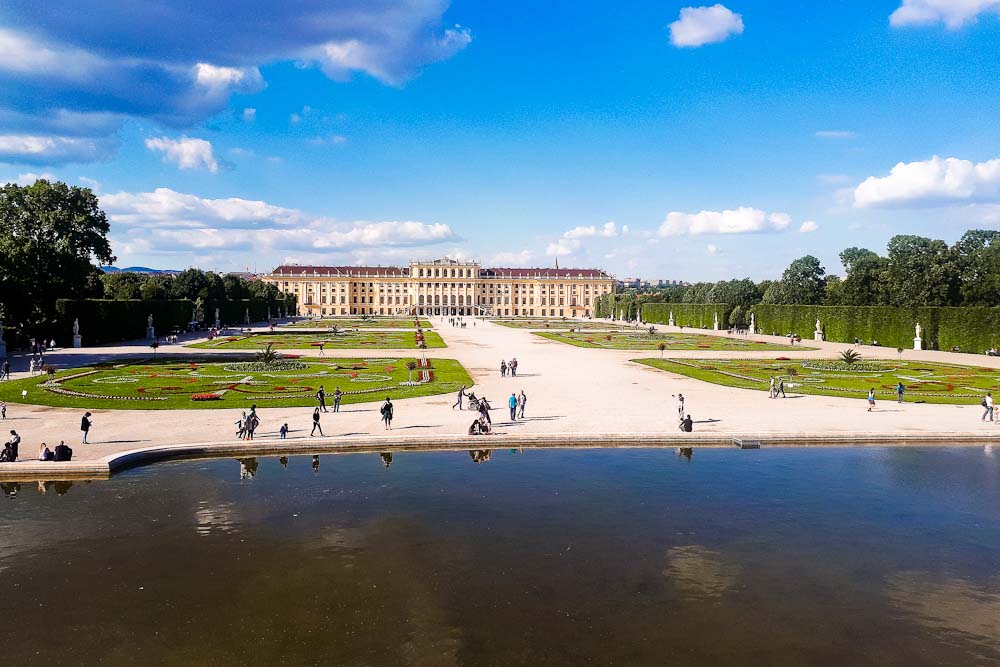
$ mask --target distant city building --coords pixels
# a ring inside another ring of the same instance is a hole
[[[277,286],[283,293],[297,296],[301,315],[313,316],[368,315],[482,315],[505,316],[593,316],[596,298],[613,291],[616,282],[612,276],[600,269],[534,268],[481,268],[478,262],[463,262],[445,258],[439,260],[410,262],[409,267],[313,266],[281,265],[261,279]]]
[[[626,278],[618,282],[618,286],[623,289],[657,289],[680,286],[690,286],[689,282],[678,280],[671,280],[659,279],[655,281],[637,278]]]

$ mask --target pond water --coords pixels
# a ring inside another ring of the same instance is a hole
[[[0,598],[6,630],[2,651],[7,664],[639,665],[925,665],[1000,664],[1000,452],[981,449],[858,448],[832,449],[696,450],[690,459],[669,450],[555,450],[395,453],[389,468],[378,454],[306,457],[180,462],[132,470],[101,483],[5,486],[0,503]]]

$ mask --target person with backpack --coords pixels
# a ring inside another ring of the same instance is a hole
[[[901,381],[899,381],[896,388],[897,394],[897,402],[901,404],[903,402],[905,390],[905,387]]]
[[[386,397],[386,401],[381,407],[380,411],[386,430],[391,430],[391,423],[393,416],[394,408],[389,397]]]
[[[990,421],[994,421],[994,405],[991,392],[987,391],[981,402],[981,406],[984,408],[984,412],[980,421],[985,421],[988,417]]]
[[[333,406],[335,413],[338,413],[343,395],[343,392],[337,387],[336,387],[333,395],[334,399]]]

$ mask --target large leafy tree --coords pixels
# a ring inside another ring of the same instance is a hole
[[[1000,306],[1000,231],[990,230],[969,230],[953,247],[953,255],[958,278],[961,303],[970,306]]]
[[[790,304],[823,304],[825,289],[825,270],[818,259],[810,254],[793,261],[783,273],[778,294],[779,303]]]
[[[93,263],[110,264],[115,260],[108,240],[109,224],[96,197],[89,189],[69,186],[64,183],[39,180],[30,186],[6,185],[0,187],[0,299],[6,326],[13,326],[21,335],[48,334],[54,324],[56,299],[101,296],[103,292],[99,271]]]
[[[884,281],[887,305],[912,307],[923,306],[949,306],[957,300],[957,277],[953,253],[945,242],[912,235],[898,235],[889,240]]]
[[[835,290],[839,297],[839,305],[868,306],[882,305],[883,301],[883,284],[887,261],[873,251],[861,248],[852,247],[844,250],[840,253],[840,259],[847,272],[847,276],[840,287]]]

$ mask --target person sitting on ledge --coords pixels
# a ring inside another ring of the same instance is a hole
[[[687,415],[680,423],[679,427],[681,431],[686,432],[693,432],[693,422],[691,416]]]
[[[42,442],[40,446],[38,461],[52,461],[54,456],[52,452],[48,447],[46,443]]]
[[[56,446],[53,455],[53,461],[60,462],[66,462],[71,461],[72,457],[73,451],[70,447],[66,445],[64,441],[60,441],[60,444]]]

